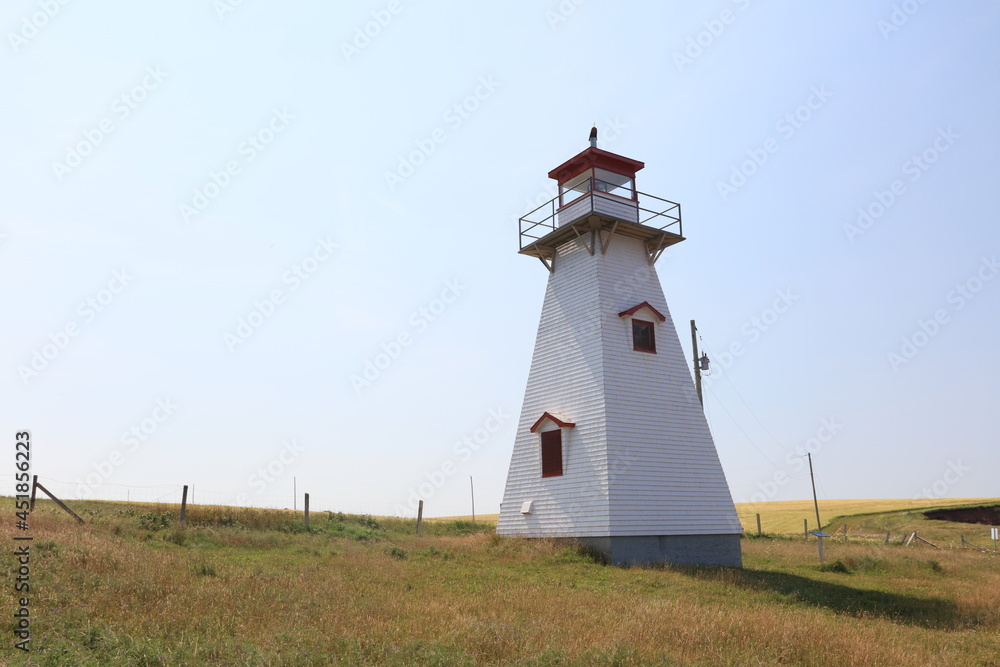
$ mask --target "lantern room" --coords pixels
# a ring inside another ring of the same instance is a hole
[[[665,248],[683,240],[679,203],[637,191],[635,180],[637,172],[645,167],[643,162],[597,148],[597,135],[595,127],[591,132],[590,147],[553,169],[547,175],[558,183],[558,195],[520,219],[520,253],[539,258],[549,271],[554,271],[555,248],[569,239],[581,238],[591,256],[599,249],[603,255],[615,234],[642,239],[646,244],[650,264],[654,263]]]
[[[558,219],[555,226],[563,226],[591,213],[604,213],[638,224],[638,196],[635,187],[635,174],[645,166],[642,162],[601,150],[592,146],[549,172],[548,176],[558,182]]]

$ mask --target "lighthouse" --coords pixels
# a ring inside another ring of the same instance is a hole
[[[558,183],[558,196],[520,219],[520,253],[538,259],[548,271],[548,282],[497,528],[500,536],[536,538],[572,538],[616,564],[655,564],[741,566],[741,528],[725,476],[654,266],[665,249],[684,240],[679,204],[636,190],[636,176],[644,163],[597,148],[596,128],[590,135],[590,146],[547,174]]]

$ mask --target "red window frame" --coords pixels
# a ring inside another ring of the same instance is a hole
[[[547,431],[540,433],[541,449],[541,457],[542,477],[563,476],[562,435],[561,429]]]
[[[642,320],[632,319],[633,350],[643,352],[656,354],[655,327],[653,322]],[[648,330],[649,346],[645,345],[645,341],[640,338],[642,330]]]

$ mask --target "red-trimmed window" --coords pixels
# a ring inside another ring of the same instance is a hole
[[[560,428],[552,431],[546,431],[541,433],[541,445],[542,477],[563,476],[562,437],[562,432]]]
[[[632,322],[633,344],[633,350],[638,351],[656,353],[655,340],[654,324],[651,322],[633,319]]]

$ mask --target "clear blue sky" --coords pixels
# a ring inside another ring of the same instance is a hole
[[[240,3],[68,3],[10,0],[0,12],[2,108],[0,238],[3,433],[32,429],[35,472],[73,498],[75,480],[102,481],[89,495],[119,498],[127,487],[195,485],[197,499],[291,506],[293,481],[322,508],[383,512],[402,505],[424,482],[429,515],[469,512],[469,476],[474,476],[479,513],[498,511],[547,275],[537,260],[517,255],[516,218],[548,196],[547,171],[584,148],[591,123],[598,123],[603,148],[646,162],[638,189],[682,203],[686,237],[656,265],[683,342],[694,318],[714,365],[705,406],[735,499],[795,499],[810,495],[802,454],[813,450],[821,497],[996,496],[1000,456],[994,414],[1000,401],[1000,282],[997,189],[1000,104],[1000,8],[989,2],[763,3],[452,2]],[[134,488],[129,497],[152,497],[161,490]],[[13,454],[0,479],[12,480]]]

